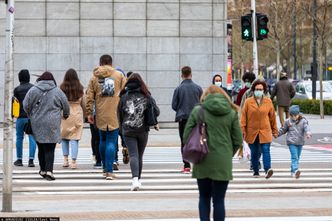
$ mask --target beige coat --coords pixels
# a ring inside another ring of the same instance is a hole
[[[259,107],[254,97],[249,97],[245,102],[243,109],[242,109],[240,125],[244,136],[245,141],[250,144],[253,144],[257,136],[259,135],[260,143],[272,143],[272,135],[278,135],[278,131],[275,112],[273,104],[270,98],[263,97],[262,102]]]
[[[83,130],[83,125],[85,106],[85,98],[81,98],[77,101],[71,101],[69,102],[70,108],[70,114],[68,118],[66,119],[62,119],[61,124],[61,135],[62,139],[73,140],[80,140]]]
[[[95,103],[96,118],[96,122],[97,128],[104,131],[108,130],[111,131],[119,128],[117,116],[117,107],[120,99],[119,96],[120,92],[125,84],[126,80],[122,73],[119,72],[112,67],[107,65],[101,66],[95,69],[94,70],[93,76],[90,80],[87,90],[86,106],[87,112],[87,116],[93,115],[93,107]],[[111,78],[114,82],[114,96],[102,96],[102,86],[98,81],[105,78]]]

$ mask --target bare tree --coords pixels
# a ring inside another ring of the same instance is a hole
[[[318,2],[317,12],[317,16],[314,15],[313,12],[314,9],[310,3],[304,4],[302,6],[303,10],[310,16],[312,23],[317,32],[318,38],[318,49],[319,69],[320,94],[320,118],[324,118],[323,92],[323,61],[326,60],[326,53],[325,53],[329,37],[332,33],[330,24],[332,23],[332,0],[322,0]],[[325,54],[325,59],[324,57]]]

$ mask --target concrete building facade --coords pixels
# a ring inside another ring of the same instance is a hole
[[[81,0],[15,0],[15,42],[14,51],[15,85],[18,85],[17,73],[21,69],[29,69],[31,74],[40,74],[47,70],[52,72],[55,76],[58,84],[60,84],[67,69],[72,68],[77,70],[84,86],[87,86],[93,70],[98,64],[99,58],[103,53],[111,54],[113,58],[115,67],[121,67],[125,72],[132,71],[140,73],[144,78],[161,109],[160,121],[173,121],[175,115],[171,108],[171,101],[174,88],[181,82],[180,70],[182,66],[188,65],[193,68],[193,80],[203,87],[210,85],[213,74],[218,73],[225,74],[227,61],[226,34],[227,0]],[[5,45],[6,7],[4,3],[0,1],[0,65],[0,96],[3,97]],[[3,119],[3,99],[1,99],[1,111],[0,119]],[[33,83],[37,77],[32,77]]]

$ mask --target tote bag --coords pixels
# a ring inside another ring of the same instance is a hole
[[[184,147],[183,152],[183,159],[191,163],[196,164],[200,163],[208,153],[207,136],[206,129],[206,125],[204,121],[204,110],[202,106],[201,106],[199,111],[198,114],[198,120],[197,124],[192,130],[188,140]]]

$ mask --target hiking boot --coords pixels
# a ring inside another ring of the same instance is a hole
[[[16,166],[23,166],[22,159],[19,159],[15,161],[14,164]]]
[[[64,168],[69,167],[69,165],[68,156],[64,156],[64,160],[63,167],[66,167]]]
[[[118,165],[115,161],[112,166],[113,170],[118,171],[116,170],[120,170],[119,169]]]
[[[140,186],[140,184],[138,178],[139,177],[134,177],[132,181],[132,184],[131,191],[138,191]]]
[[[255,178],[259,178],[260,176],[261,175],[257,172],[254,172],[253,177]]]
[[[271,177],[272,177],[273,173],[273,170],[271,168],[267,170],[269,171],[266,172],[265,178],[268,179]]]
[[[35,167],[35,165],[33,159],[29,159],[28,166],[29,167]]]
[[[295,174],[295,178],[298,179],[300,178],[301,172],[300,170],[296,170]]]
[[[129,162],[129,155],[128,148],[124,147],[123,147],[122,151],[123,157],[123,162],[124,164],[128,164]]]
[[[54,181],[55,179],[55,178],[52,172],[48,171],[47,173],[46,171],[45,178],[46,180],[50,181]]]

